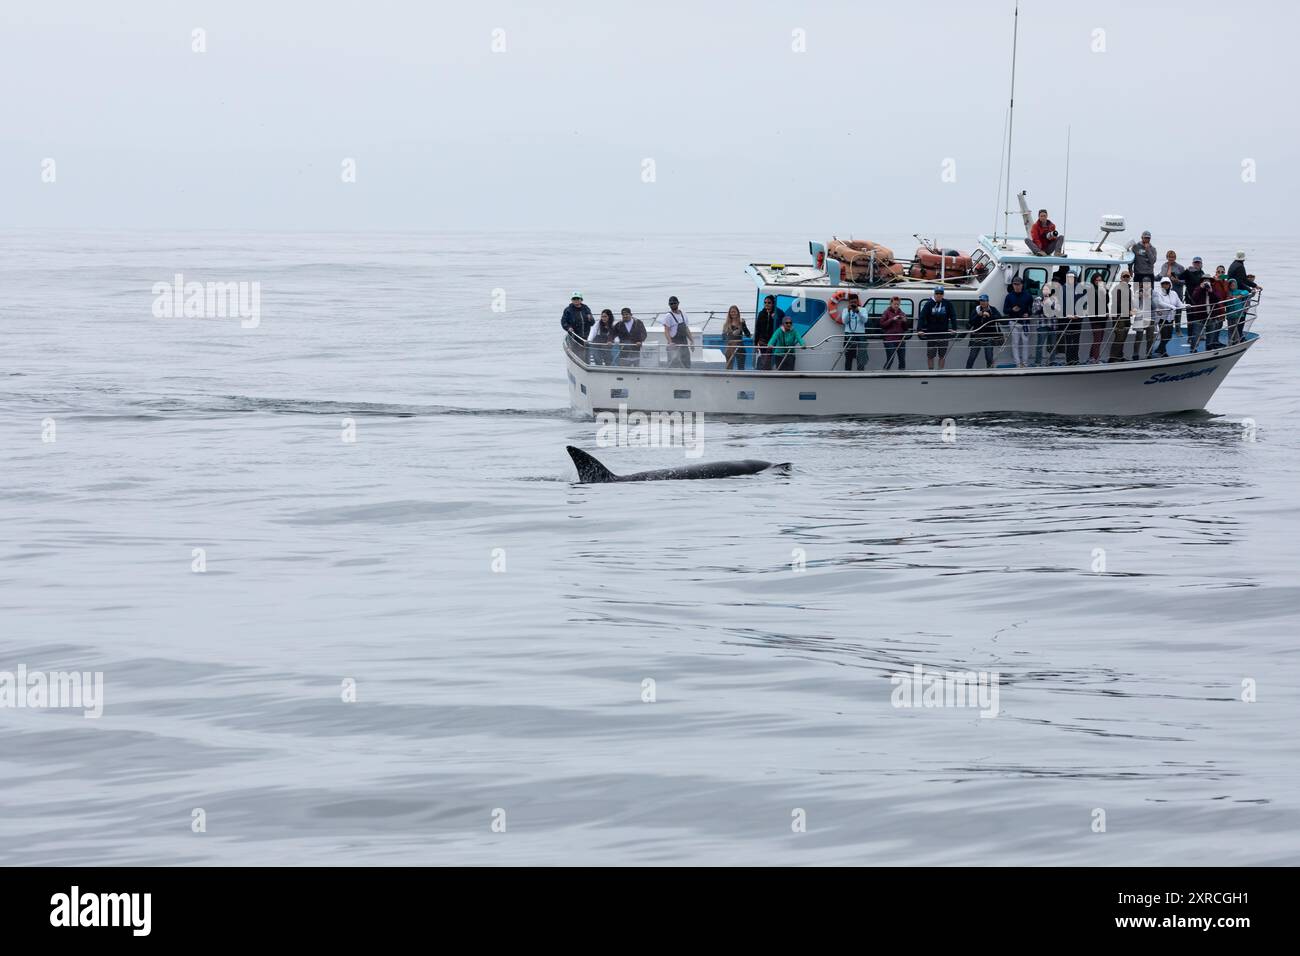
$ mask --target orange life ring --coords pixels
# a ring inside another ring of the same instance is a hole
[[[843,290],[841,290],[830,297],[827,301],[827,314],[836,323],[842,325],[843,321],[839,314],[839,309],[840,303],[847,301],[853,293]]]

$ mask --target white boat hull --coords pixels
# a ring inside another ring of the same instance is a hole
[[[1204,409],[1218,386],[1256,338],[1254,334],[1241,343],[1206,353],[1110,364],[1041,368],[980,370],[828,372],[722,371],[613,367],[584,364],[566,349],[571,404],[587,414],[607,410],[676,411],[720,415],[835,417],[878,415],[954,416],[982,412],[1038,413],[1071,416],[1136,416]]]

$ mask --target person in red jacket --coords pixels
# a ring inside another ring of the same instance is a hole
[[[1040,256],[1053,256],[1061,254],[1065,238],[1059,234],[1055,225],[1050,219],[1046,209],[1039,209],[1038,214],[1038,219],[1032,226],[1026,242],[1033,253]]]

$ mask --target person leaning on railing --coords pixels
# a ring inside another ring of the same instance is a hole
[[[1188,353],[1195,353],[1204,336],[1214,302],[1214,294],[1211,280],[1202,273],[1198,277],[1195,286],[1191,288],[1189,296],[1187,331]]]
[[[1108,311],[1114,323],[1112,333],[1109,362],[1125,362],[1125,348],[1131,325],[1132,313],[1132,297],[1131,274],[1126,270],[1121,273],[1118,284],[1110,291]]]
[[[751,336],[751,332],[743,320],[738,306],[733,305],[728,308],[727,317],[722,328],[722,335],[724,340],[726,360],[726,369],[745,370],[745,351],[743,345],[744,339]]]
[[[937,359],[939,371],[944,368],[948,349],[956,323],[955,311],[951,303],[945,301],[943,287],[936,287],[931,298],[921,304],[917,323],[918,337],[925,341],[926,347],[927,368],[933,370]]]
[[[614,323],[613,312],[609,309],[603,309],[600,314],[600,318],[592,328],[589,339],[589,353],[594,364],[601,365],[612,365],[612,351],[611,346]]]
[[[1160,279],[1160,287],[1153,295],[1153,307],[1159,326],[1159,346],[1153,354],[1160,357],[1168,357],[1167,347],[1173,335],[1174,318],[1178,311],[1185,308],[1185,304],[1172,288],[1172,279],[1167,276]]]
[[[852,293],[848,298],[842,318],[844,332],[843,351],[844,371],[853,371],[853,365],[857,364],[857,371],[864,371],[868,361],[868,345],[866,337],[867,325],[867,317],[861,312],[859,295]]]
[[[795,371],[796,365],[795,348],[801,348],[806,347],[804,341],[798,332],[793,327],[793,320],[788,315],[783,318],[781,327],[775,331],[769,341],[772,357],[772,369],[779,371]]]
[[[892,365],[896,356],[901,370],[906,370],[906,352],[905,339],[907,335],[909,320],[901,308],[901,300],[899,296],[894,296],[880,318],[880,328],[882,333],[885,352],[885,360],[883,368],[887,371]]]
[[[998,327],[998,321],[1001,317],[1001,313],[989,303],[989,295],[980,293],[976,309],[972,313],[969,320],[969,351],[965,367],[968,371],[973,367],[980,350],[983,350],[986,368],[992,368],[995,349],[1001,345],[1002,337]]]
[[[1023,279],[1017,275],[1011,280],[1011,289],[1004,298],[1003,313],[1010,322],[1012,357],[1017,368],[1024,368],[1030,361],[1030,339],[1032,328],[1033,296],[1024,289]]]
[[[679,308],[679,299],[675,296],[671,296],[668,302],[669,310],[661,322],[669,344],[668,367],[678,366],[687,370],[691,367],[690,349],[694,342],[688,319]]]
[[[1108,291],[1105,280],[1105,273],[1099,271],[1093,274],[1087,299],[1089,318],[1088,326],[1091,340],[1089,353],[1088,364],[1099,364],[1101,360],[1101,351],[1108,324],[1108,317],[1110,313]]]
[[[785,312],[776,306],[776,298],[772,295],[767,295],[764,299],[764,306],[756,315],[754,331],[755,355],[755,369],[768,371],[771,367],[771,352],[768,344],[773,332],[780,328],[785,317]]]
[[[1227,316],[1229,345],[1239,344],[1242,340],[1244,323],[1250,301],[1254,293],[1252,289],[1239,287],[1236,279],[1230,277],[1228,281],[1231,297],[1227,306]]]
[[[582,295],[578,292],[574,292],[571,298],[571,303],[563,311],[561,321],[561,327],[579,341],[585,343],[594,322],[591,310],[584,304]]]
[[[647,331],[641,320],[634,317],[630,309],[625,307],[621,309],[621,319],[613,325],[612,340],[618,347],[618,366],[629,367],[639,365],[641,348],[647,337]]]

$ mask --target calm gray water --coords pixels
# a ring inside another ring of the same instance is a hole
[[[103,717],[56,709],[0,709],[0,863],[640,863],[1159,864],[1300,862],[1297,480],[1300,458],[1294,242],[1252,247],[1251,265],[1267,288],[1253,348],[1203,414],[1142,420],[962,419],[950,444],[935,420],[706,423],[704,457],[792,460],[791,476],[625,486],[577,486],[563,446],[595,447],[595,425],[568,411],[558,314],[576,285],[593,306],[656,308],[674,291],[688,310],[754,302],[741,267],[749,259],[803,260],[801,235],[665,237],[36,233],[4,234],[0,422],[6,456],[0,511],[0,669],[103,671]],[[155,319],[151,286],[180,272],[189,280],[261,282],[261,326],[245,330],[236,319]],[[1000,716],[983,720],[973,708],[893,708],[890,676],[917,666],[1000,673]],[[616,472],[682,462],[681,449],[599,449]],[[1177,240],[1181,257],[1227,262],[1235,240]],[[490,310],[494,288],[505,290],[506,312]]]

